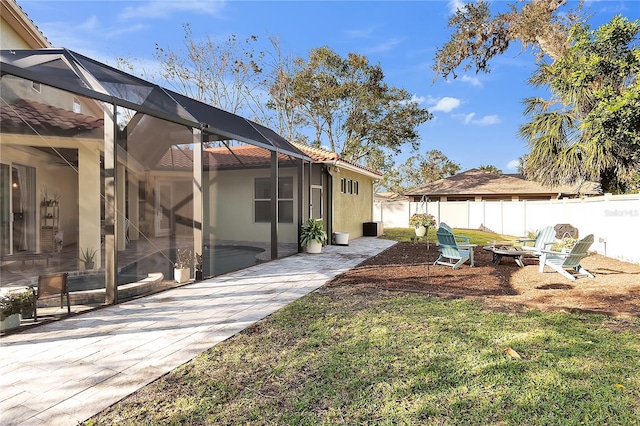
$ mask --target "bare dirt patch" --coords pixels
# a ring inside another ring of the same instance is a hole
[[[433,264],[438,255],[437,247],[433,244],[419,243],[399,243],[333,280],[327,287],[335,289],[339,288],[350,293],[371,290],[393,290],[417,292],[444,297],[478,298],[498,309],[505,309],[504,303],[532,307],[543,310],[559,310],[597,313],[620,316],[640,316],[640,265],[625,262],[595,254],[590,255],[583,260],[582,266],[594,274],[595,278],[580,278],[572,281],[547,268],[544,273],[538,273],[538,260],[534,257],[524,257],[525,268],[519,268],[512,258],[503,258],[498,265],[492,265],[492,254],[477,246],[474,251],[476,267],[471,268],[467,262],[459,269]]]

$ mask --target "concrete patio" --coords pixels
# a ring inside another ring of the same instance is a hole
[[[91,311],[0,338],[0,375],[2,382],[0,393],[0,424],[5,425],[72,425],[85,420],[204,351],[324,284],[336,276],[393,245],[394,241],[368,237],[351,240],[348,246],[327,246],[320,255],[298,254],[235,272],[116,305]]]

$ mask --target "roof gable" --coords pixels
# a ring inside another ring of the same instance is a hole
[[[298,143],[292,142],[292,145],[307,155],[316,162],[325,163],[348,165],[355,171],[366,174],[373,175],[377,178],[381,177],[382,173],[373,169],[341,158],[338,153],[329,151],[318,147],[314,147]]]
[[[421,187],[407,191],[405,195],[415,196],[420,195],[505,195],[528,194],[569,194],[584,193],[595,194],[599,193],[592,183],[584,184],[581,189],[578,185],[567,185],[555,187],[544,186],[536,182],[525,179],[522,174],[498,174],[476,169],[471,169],[461,173],[429,183]]]

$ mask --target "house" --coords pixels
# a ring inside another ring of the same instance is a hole
[[[363,236],[363,224],[373,222],[373,208],[374,184],[383,177],[380,172],[344,159],[336,153],[320,148],[296,143],[292,144],[307,155],[313,160],[310,171],[311,195],[310,194],[311,206],[310,217],[321,219],[325,222],[325,227],[329,235],[338,232],[349,233],[349,238],[355,238]]]
[[[572,198],[584,195],[601,195],[598,185],[592,182],[587,182],[581,185],[550,187],[525,179],[521,174],[498,174],[476,169],[471,169],[461,173],[429,183],[421,187],[407,191],[404,195],[408,196],[413,202],[426,201],[507,201],[538,200],[546,200],[562,198]]]
[[[0,0],[0,50],[13,49],[35,49],[52,47],[51,43],[47,39],[21,8],[14,0]]]
[[[311,173],[312,159],[267,127],[173,92],[67,49],[1,50],[0,55],[2,104],[0,108],[0,223],[2,227],[2,260],[36,259],[39,254],[43,262],[26,263],[25,267],[2,271],[3,282],[32,283],[44,268],[71,272],[80,281],[92,275],[93,281],[104,282],[107,303],[117,303],[118,285],[160,271],[169,280],[178,247],[190,247],[203,258],[204,274],[217,274],[221,267],[242,267],[258,260],[270,259],[298,252],[298,228],[308,216],[308,195],[312,188],[305,176]],[[97,249],[95,270],[87,271],[78,259],[85,249]],[[216,146],[219,152],[207,151],[209,146]]]
[[[70,272],[70,286],[105,289],[105,303],[118,303],[119,286],[152,276],[171,281],[178,248],[191,248],[203,261],[197,266],[200,276],[210,276],[300,251],[298,237],[300,225],[309,217],[322,218],[328,232],[349,232],[353,238],[361,236],[363,222],[372,221],[373,185],[381,174],[339,158],[336,154],[292,144],[267,127],[164,88],[64,48],[51,48],[51,44],[13,0],[1,0],[2,14],[0,65],[3,71],[0,81],[2,100],[0,107],[0,248],[1,285],[33,285],[42,272]],[[83,252],[96,250],[94,269],[79,260]]]
[[[302,144],[291,144],[313,160],[303,177],[310,192],[303,195],[312,202],[306,203],[304,216],[323,220],[324,226],[329,235],[335,232],[346,232],[353,238],[361,237],[363,233],[363,223],[372,221],[372,195],[375,182],[381,178],[381,173],[340,158],[338,154]],[[208,171],[208,179],[225,183],[218,188],[219,195],[227,201],[211,210],[210,222],[215,222],[226,216],[226,222],[239,224],[218,229],[215,234],[216,238],[226,240],[234,239],[268,241],[268,235],[256,235],[254,230],[250,230],[250,236],[242,221],[234,220],[247,211],[244,199],[253,200],[255,221],[269,221],[268,202],[259,198],[263,187],[267,182],[250,171],[268,168],[271,160],[269,153],[255,146],[246,145],[242,146],[220,146],[205,148],[203,161]],[[286,233],[286,239],[296,239],[297,228],[285,225],[294,223],[294,194],[297,184],[294,180],[296,164],[283,154],[279,154],[279,220],[281,234]],[[156,165],[157,170],[181,170],[188,176],[191,167],[193,152],[189,149],[171,148]],[[246,168],[242,175],[237,170],[241,168]]]

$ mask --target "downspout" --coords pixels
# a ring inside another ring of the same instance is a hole
[[[334,221],[334,193],[333,189],[334,175],[333,176],[334,171],[338,169],[339,160],[335,160],[330,163],[325,163],[327,168],[329,179],[327,183],[328,189],[329,198],[328,202],[329,208],[328,210],[329,218],[330,219],[327,225],[327,233],[330,237],[333,235]]]

